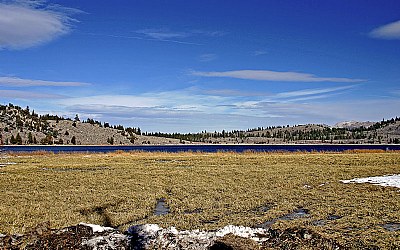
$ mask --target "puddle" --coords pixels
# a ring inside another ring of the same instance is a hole
[[[156,206],[154,210],[154,215],[159,216],[169,214],[170,210],[165,201],[165,198],[162,198],[157,200]]]
[[[271,227],[272,224],[279,220],[293,220],[308,217],[310,216],[309,211],[308,209],[300,208],[298,209],[297,209],[293,212],[277,218],[273,219],[269,221],[264,222],[260,224],[255,225],[255,227],[262,228],[266,229]]]
[[[400,229],[400,223],[388,223],[384,224],[381,224],[380,226],[387,230],[391,232],[399,231]]]
[[[337,220],[342,218],[342,216],[334,215],[329,215],[327,218],[327,220]]]
[[[326,225],[326,220],[315,220],[317,221],[313,221],[312,224],[315,226],[322,226]]]
[[[256,224],[255,226],[256,228],[260,228],[267,229],[271,227],[273,223],[274,224],[277,220],[278,219],[272,219],[274,220],[267,221],[260,224]]]
[[[310,215],[308,209],[300,208],[299,208],[292,213],[285,215],[279,218],[279,219],[284,220],[292,220],[300,218],[309,217]]]
[[[197,209],[189,210],[185,210],[184,213],[187,214],[198,214],[204,211],[200,208],[195,208]]]
[[[322,226],[326,225],[327,221],[331,221],[341,219],[342,217],[343,216],[334,215],[330,215],[324,220],[317,220],[312,222],[313,225],[318,226]]]

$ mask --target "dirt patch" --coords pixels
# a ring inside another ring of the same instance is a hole
[[[83,238],[89,238],[93,233],[90,227],[82,226],[80,225],[68,227],[61,230],[54,230],[50,229],[48,222],[43,224],[39,225],[28,233],[24,235],[20,235],[6,236],[0,239],[0,249],[9,249],[13,250],[20,249],[82,249],[84,250],[93,248],[81,245]]]
[[[253,240],[246,238],[234,235],[235,234],[228,234],[221,238],[216,240],[213,245],[208,249],[211,250],[256,250],[260,249],[259,245]]]
[[[270,232],[269,239],[263,243],[261,249],[350,249],[340,245],[333,240],[322,237],[322,236],[304,228],[290,228],[283,231],[279,230],[274,230],[270,229],[269,232]]]

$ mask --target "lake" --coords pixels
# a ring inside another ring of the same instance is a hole
[[[60,152],[90,152],[94,153],[119,151],[117,150],[126,151],[136,151],[155,152],[159,151],[166,152],[187,152],[191,151],[196,152],[214,152],[225,151],[240,152],[251,151],[262,152],[285,151],[291,152],[300,151],[305,151],[309,152],[314,151],[331,151],[338,152],[348,150],[400,150],[400,144],[390,144],[386,145],[380,144],[294,144],[272,145],[222,145],[218,144],[200,145],[189,145],[155,145],[133,146],[112,145],[106,146],[92,146],[88,145],[82,146],[60,146],[62,145],[54,146],[2,146],[0,151],[7,152],[26,152],[45,151],[57,153]]]

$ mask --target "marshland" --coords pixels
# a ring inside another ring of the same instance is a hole
[[[354,151],[337,153],[330,152],[262,153],[248,152],[242,153],[222,152],[214,153],[192,152],[168,153],[159,152],[63,153],[56,154],[43,152],[12,154],[3,154],[0,160],[0,233],[13,234],[26,232],[40,223],[47,222],[55,229],[84,222],[116,227],[123,231],[133,224],[155,223],[163,227],[175,226],[179,229],[196,229],[213,230],[229,225],[240,225],[252,227],[293,228],[307,228],[345,245],[358,241],[370,246],[393,248],[400,246],[400,189],[395,187],[386,187],[364,183],[344,183],[340,181],[356,178],[400,174],[400,153],[395,151]]]

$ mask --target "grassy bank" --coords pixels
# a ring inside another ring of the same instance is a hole
[[[75,224],[81,221],[125,228],[132,223],[156,223],[163,227],[175,226],[179,229],[215,229],[229,224],[251,226],[281,217],[299,208],[308,210],[309,216],[292,220],[278,220],[271,226],[282,229],[295,226],[306,227],[344,243],[356,240],[383,247],[400,246],[400,231],[391,232],[380,226],[386,223],[400,223],[400,189],[366,184],[343,184],[339,180],[400,173],[400,153],[386,152],[310,153],[171,153],[119,153],[104,154],[58,154],[8,155],[0,160],[0,164],[13,162],[0,168],[0,233],[21,233],[41,222],[50,221],[52,227],[61,227]],[[153,215],[156,200],[164,197],[170,209],[170,214],[159,216]]]

